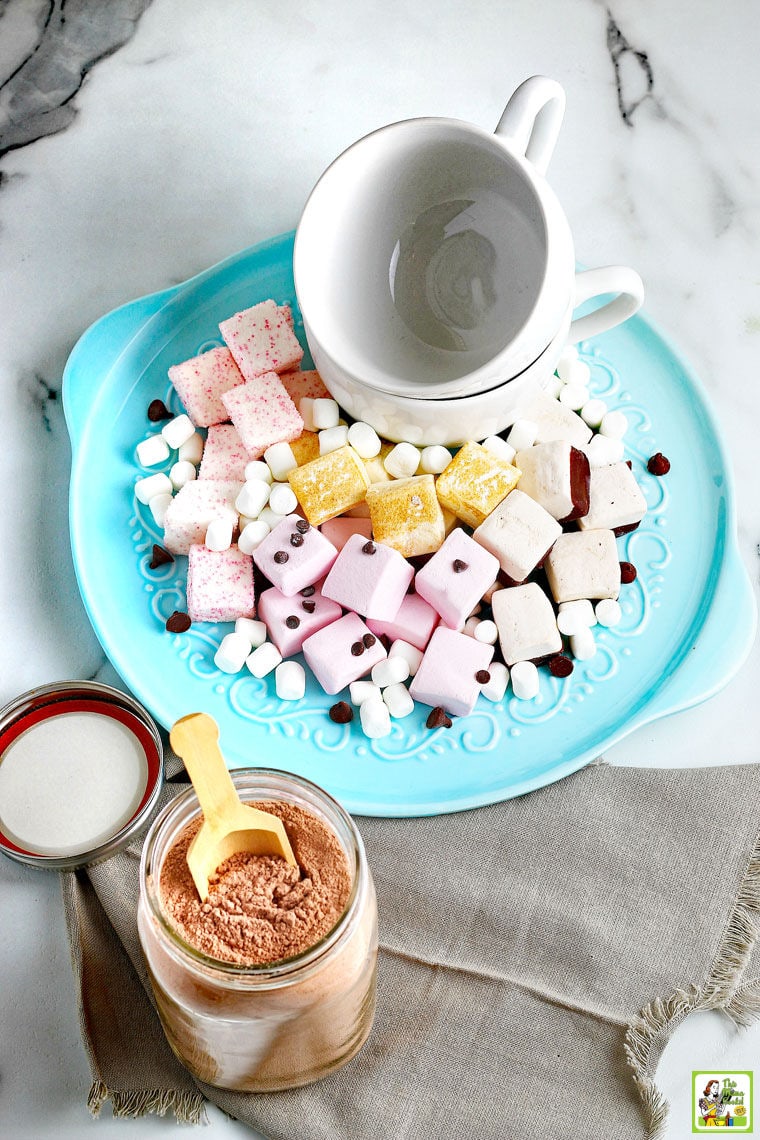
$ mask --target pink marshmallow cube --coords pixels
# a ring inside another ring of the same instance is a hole
[[[204,479],[190,481],[183,486],[173,498],[167,509],[164,519],[164,547],[173,554],[187,554],[192,544],[203,544],[208,526],[215,519],[229,520],[234,530],[238,522],[238,513],[233,505],[242,484],[235,481]]]
[[[380,636],[387,636],[393,641],[401,639],[424,651],[439,620],[439,613],[417,594],[413,593],[405,596],[395,617],[390,621],[380,621],[368,618],[367,623],[372,632]]]
[[[225,347],[218,347],[168,369],[168,375],[189,417],[196,426],[205,427],[225,422],[229,416],[221,398],[222,394],[243,383],[244,379],[229,349]]]
[[[293,597],[287,597],[274,587],[264,591],[258,599],[258,617],[266,623],[271,640],[284,658],[299,653],[306,638],[343,616],[341,607],[322,596],[319,586],[305,588]]]
[[[193,622],[225,622],[255,617],[255,603],[253,565],[251,557],[243,553],[234,545],[219,553],[196,543],[189,548],[187,584],[187,600],[188,614]]]
[[[279,306],[272,300],[267,300],[248,309],[239,312],[219,325],[222,336],[247,382],[264,373],[288,371],[298,365],[303,355],[303,350],[293,331],[292,316],[289,306]]]
[[[356,613],[349,613],[304,640],[302,648],[305,659],[325,693],[335,694],[371,671],[374,665],[388,657],[386,651],[379,639],[375,637]]]
[[[367,540],[360,533],[350,537],[336,559],[323,585],[323,595],[348,609],[373,619],[391,621],[398,612],[414,573],[413,568],[398,551],[384,544]]]
[[[273,371],[259,376],[223,394],[222,400],[250,458],[259,458],[270,445],[281,442],[290,442],[298,438],[304,430],[303,420],[277,375]]]
[[[323,522],[320,528],[322,534],[329,539],[338,550],[342,550],[349,538],[354,534],[363,535],[365,541],[372,536],[371,519],[340,516]]]
[[[220,424],[209,427],[198,476],[199,479],[233,480],[240,483],[245,482],[245,467],[250,461],[250,457],[244,447],[236,428],[230,424]]]
[[[477,543],[460,528],[456,528],[449,535],[436,553],[417,573],[415,580],[415,591],[437,610],[445,624],[453,629],[461,629],[470,613],[496,579],[500,568],[498,558]]]
[[[314,370],[293,370],[279,374],[280,378],[287,391],[297,408],[302,398],[331,398],[330,393],[324,384],[318,371]]]
[[[481,684],[475,676],[481,670],[487,670],[494,652],[494,647],[452,629],[439,625],[433,634],[409,689],[410,694],[414,700],[435,707],[439,706],[452,715],[465,716],[471,714],[481,689]]]
[[[316,529],[298,515],[289,515],[275,526],[255,550],[253,556],[256,565],[275,587],[287,597],[292,598],[302,589],[322,579],[334,563],[338,553],[334,545]]]

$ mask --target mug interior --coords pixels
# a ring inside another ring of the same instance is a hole
[[[548,255],[547,227],[541,203],[517,160],[498,140],[474,127],[448,120],[420,119],[391,125],[357,142],[328,168],[307,202],[297,233],[294,261],[296,289],[307,328],[337,362],[369,383],[402,390],[405,383],[435,387],[480,369],[514,340],[535,308],[545,279]]]

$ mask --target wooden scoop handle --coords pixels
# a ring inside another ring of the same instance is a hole
[[[219,730],[214,718],[204,713],[193,713],[176,721],[170,732],[170,743],[175,752],[182,758],[202,808],[204,819],[213,829],[233,816],[240,802],[219,746]]]

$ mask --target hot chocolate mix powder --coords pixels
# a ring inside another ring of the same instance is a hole
[[[351,875],[345,853],[334,832],[314,815],[297,806],[281,802],[257,802],[252,805],[277,815],[284,823],[298,866],[293,868],[281,857],[237,853],[225,861],[210,879],[208,900],[201,902],[187,865],[187,850],[202,821],[196,820],[184,829],[164,860],[160,878],[160,896],[164,916],[186,942],[212,958],[242,965],[258,965],[279,961],[302,953],[322,939],[334,927],[346,907],[350,891]]]

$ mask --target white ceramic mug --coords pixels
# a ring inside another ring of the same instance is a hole
[[[553,80],[535,75],[516,89],[493,135],[472,124],[441,118],[412,119],[381,128],[349,147],[323,174],[308,199],[297,230],[294,255],[295,286],[312,355],[327,384],[438,402],[471,397],[501,388],[542,361],[546,372],[548,346],[558,344],[558,332],[574,307],[582,301],[614,292],[615,297],[570,325],[569,341],[598,334],[628,318],[643,302],[643,286],[637,273],[624,267],[608,267],[576,274],[571,232],[559,202],[544,177],[560,129],[565,101],[563,89]]]

